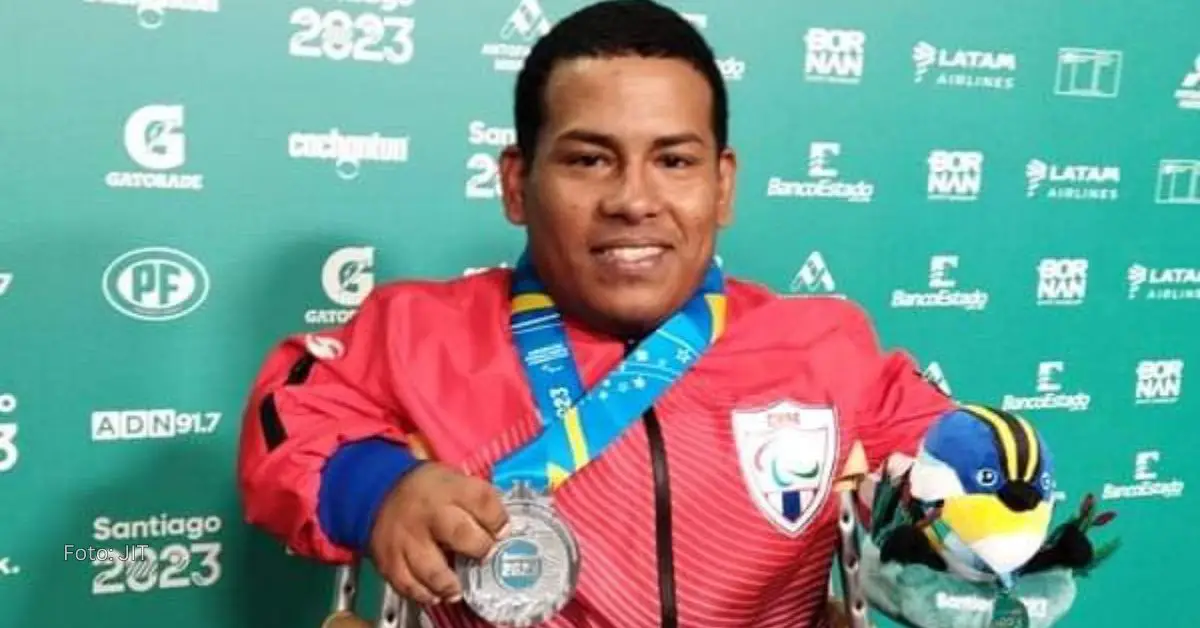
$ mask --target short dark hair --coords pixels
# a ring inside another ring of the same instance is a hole
[[[516,80],[514,110],[518,148],[527,164],[533,160],[538,136],[545,119],[545,89],[550,75],[557,63],[578,58],[630,56],[677,59],[687,62],[703,75],[711,88],[712,100],[711,122],[718,150],[724,150],[728,141],[728,100],[725,83],[710,46],[694,26],[674,10],[649,0],[605,0],[586,7],[566,17],[535,43]]]

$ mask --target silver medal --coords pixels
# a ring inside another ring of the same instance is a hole
[[[574,593],[579,575],[580,555],[576,539],[566,524],[554,512],[549,497],[531,488],[526,484],[520,483],[502,498],[509,517],[510,533],[506,538],[499,541],[490,557],[482,561],[461,556],[456,559],[456,570],[463,586],[463,601],[483,619],[493,624],[517,628],[531,626],[555,616],[569,601]]]

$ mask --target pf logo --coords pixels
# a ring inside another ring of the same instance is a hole
[[[165,247],[150,247],[133,250],[123,254],[112,261],[103,273],[102,288],[106,301],[119,312],[136,320],[161,322],[178,319],[196,310],[207,299],[210,283],[207,271],[197,259],[181,251]]]

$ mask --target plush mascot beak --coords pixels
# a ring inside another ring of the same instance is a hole
[[[1051,503],[1040,499],[1032,487],[1023,482],[1012,482],[996,494],[970,494],[952,497],[944,501],[941,519],[959,538],[972,551],[997,575],[1011,574],[1031,559],[1041,547],[1048,533],[1051,516]]]

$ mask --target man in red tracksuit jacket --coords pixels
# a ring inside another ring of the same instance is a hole
[[[679,360],[689,365],[621,434],[553,491],[553,507],[577,538],[582,565],[571,601],[544,625],[558,628],[683,626],[713,628],[823,626],[838,509],[834,484],[855,449],[876,469],[893,453],[913,455],[928,424],[955,404],[923,379],[907,355],[882,352],[867,316],[849,301],[831,297],[783,298],[756,284],[724,276],[712,262],[717,231],[731,222],[736,158],[727,141],[727,101],[723,81],[704,39],[674,11],[647,1],[620,0],[592,5],[564,19],[536,44],[517,80],[515,109],[518,143],[501,154],[504,215],[527,231],[527,254],[518,270],[496,269],[452,281],[398,281],[376,287],[351,321],[339,328],[292,336],[271,351],[253,385],[239,450],[239,478],[247,521],[275,535],[300,555],[332,563],[367,555],[398,592],[424,603],[437,626],[485,626],[466,604],[448,553],[483,558],[506,535],[508,515],[490,475],[498,463],[542,431],[541,391],[526,366],[558,358],[521,350],[513,321],[522,307],[560,313],[570,360],[584,389],[591,390],[619,363]],[[685,311],[699,314],[712,346],[655,359],[638,344]],[[647,380],[635,376],[611,388],[641,387]],[[516,289],[526,279],[541,287],[531,296]]]

